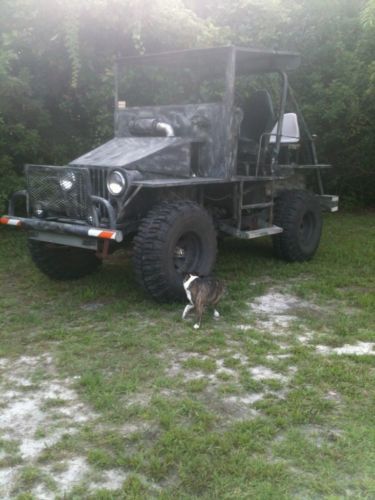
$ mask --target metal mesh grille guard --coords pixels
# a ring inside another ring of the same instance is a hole
[[[91,187],[90,176],[88,170],[83,168],[62,167],[38,165],[27,165],[26,172],[30,209],[31,214],[36,214],[38,210],[42,210],[47,217],[65,217],[88,221],[92,213],[92,207],[90,198],[91,192]]]

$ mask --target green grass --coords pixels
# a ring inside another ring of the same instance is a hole
[[[229,239],[221,243],[216,273],[227,282],[229,291],[220,308],[222,316],[218,322],[205,315],[202,330],[194,331],[192,321],[181,322],[182,305],[153,303],[136,286],[128,253],[124,253],[107,262],[99,273],[79,281],[67,283],[51,282],[33,267],[25,250],[25,237],[21,232],[0,230],[0,357],[16,359],[23,355],[53,354],[56,366],[55,378],[75,377],[75,388],[83,402],[96,414],[73,435],[67,431],[58,442],[45,450],[33,462],[21,461],[16,444],[0,437],[0,469],[14,463],[20,467],[15,492],[21,498],[32,498],[33,487],[40,482],[53,485],[53,472],[45,473],[45,467],[53,468],[69,457],[85,457],[93,476],[112,469],[121,470],[128,475],[121,488],[115,491],[98,487],[88,491],[85,485],[76,485],[67,498],[77,499],[148,498],[257,498],[261,499],[375,497],[375,356],[323,356],[316,353],[315,345],[322,344],[333,347],[364,341],[375,342],[375,227],[373,214],[342,214],[327,217],[321,246],[312,262],[292,264],[274,260],[269,240],[249,242]],[[299,297],[317,307],[293,310],[298,319],[280,338],[258,328],[250,303],[271,288]],[[248,369],[262,365],[287,378],[281,380],[254,378]],[[65,404],[57,395],[45,400],[44,411],[55,412]],[[53,376],[35,368],[32,383],[39,384]],[[251,406],[237,403],[237,398],[260,395]],[[301,344],[296,337],[313,332],[309,344]],[[290,354],[288,358],[268,359],[267,355]],[[239,324],[249,325],[247,330],[238,329]],[[128,425],[135,426],[132,432],[125,431]],[[36,433],[43,439],[43,428]]]

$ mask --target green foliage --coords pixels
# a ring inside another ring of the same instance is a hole
[[[67,9],[64,26],[65,32],[65,45],[67,49],[71,63],[72,67],[72,87],[76,88],[78,83],[78,79],[80,67],[79,50],[79,12],[78,14],[77,4],[68,4]]]
[[[312,132],[318,135],[317,145],[320,161],[334,165],[335,169],[328,180],[329,190],[361,204],[368,204],[373,201],[375,192],[375,176],[373,167],[375,126],[373,118],[375,111],[375,65],[374,61],[375,45],[374,27],[375,19],[375,0],[362,1],[354,0],[335,0],[328,2],[324,0],[266,0],[235,0],[231,2],[207,0],[203,5],[197,0],[187,0],[190,6],[205,18],[210,18],[217,26],[229,28],[229,42],[241,45],[270,48],[288,49],[302,53],[302,67],[291,75],[291,82]]]
[[[302,68],[292,75],[292,82],[313,132],[319,134],[318,147],[321,161],[333,163],[335,168],[331,190],[363,204],[371,203],[375,190],[373,167],[375,126],[373,118],[375,110],[375,36],[375,0],[232,0],[156,0],[149,2],[142,0],[58,0],[1,0],[0,12],[0,207],[12,189],[20,183],[19,176],[25,163],[41,163],[62,164],[106,140],[112,135],[112,64],[116,56],[182,48],[233,43],[248,46],[285,48],[302,52]]]
[[[373,0],[368,0],[363,8],[362,12],[361,13],[361,20],[365,28],[374,28],[375,26],[375,1]]]
[[[318,135],[321,157],[334,165],[337,185],[332,188],[341,193],[350,194],[363,204],[372,200],[375,190],[375,181],[372,161],[374,150],[371,137],[375,134],[373,118],[375,109],[373,69],[373,56],[375,48],[375,39],[360,25],[360,2],[343,1],[329,3],[329,8],[322,9],[319,1],[311,3],[305,2],[297,20],[299,25],[310,25],[307,31],[297,36],[292,31],[287,46],[300,50],[304,56],[301,70],[291,79],[303,104],[305,102],[304,110],[309,124]]]

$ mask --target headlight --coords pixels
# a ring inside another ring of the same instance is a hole
[[[107,187],[109,191],[113,196],[117,196],[121,194],[125,191],[127,182],[125,177],[123,173],[119,171],[115,170],[109,174],[107,181]]]
[[[76,175],[72,171],[65,173],[59,180],[61,188],[65,191],[70,191],[75,183],[76,181]]]

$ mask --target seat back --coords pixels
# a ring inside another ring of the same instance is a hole
[[[275,121],[273,105],[271,97],[267,90],[256,90],[251,96],[248,104],[244,112],[244,118],[241,125],[240,137],[246,139],[250,139],[258,143],[259,143],[261,135],[265,132],[271,131]]]
[[[280,144],[297,144],[300,140],[300,132],[299,128],[297,115],[294,113],[285,113],[283,119],[283,123],[281,133]],[[274,126],[271,132],[270,137],[269,144],[276,144],[277,137],[278,121]]]

